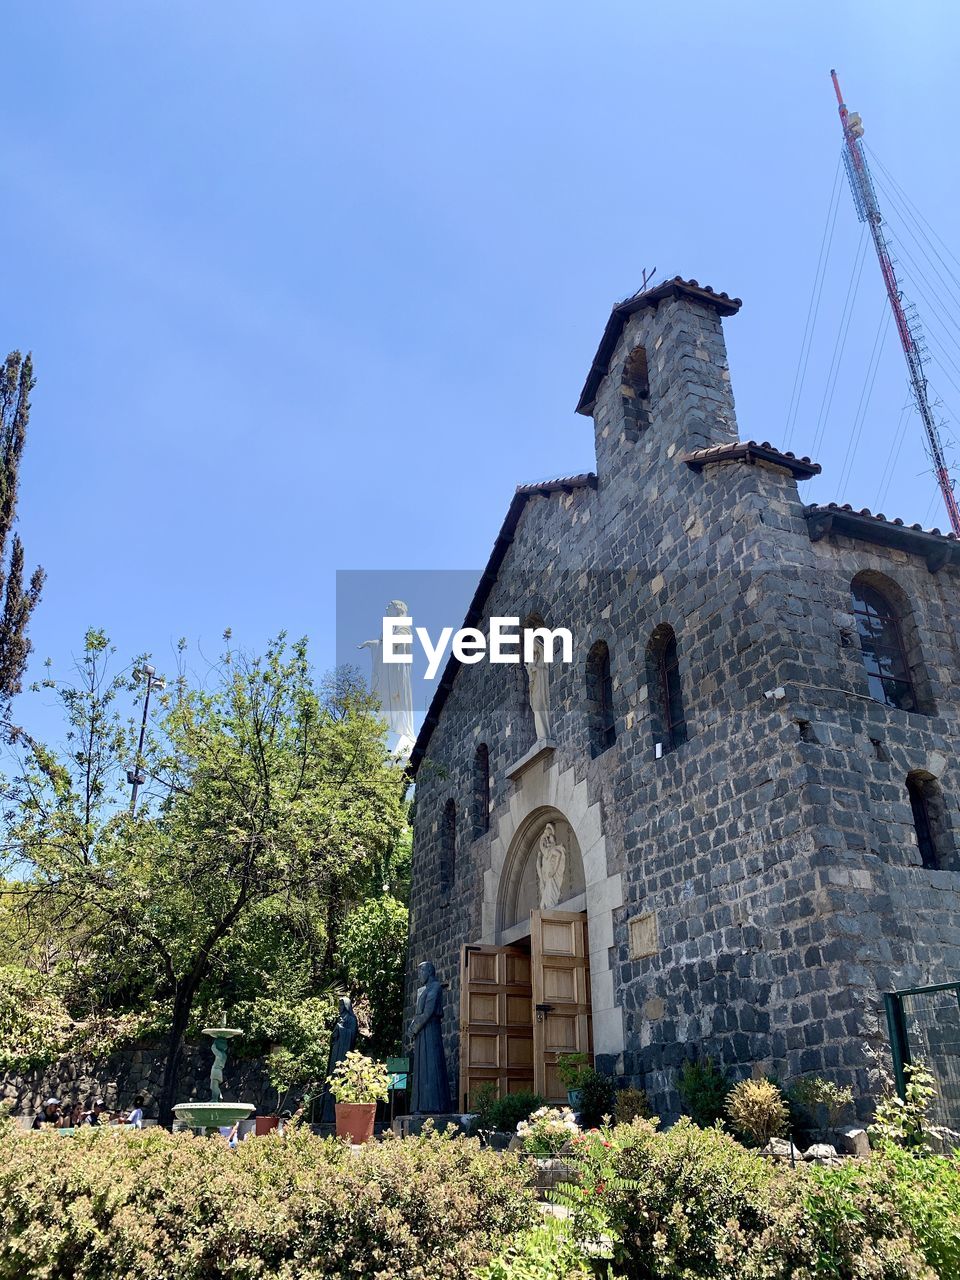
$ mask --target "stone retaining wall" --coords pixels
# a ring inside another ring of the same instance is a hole
[[[125,1049],[99,1060],[65,1060],[22,1077],[3,1076],[1,1100],[12,1104],[15,1115],[36,1114],[47,1096],[55,1095],[65,1102],[89,1103],[97,1096],[103,1096],[111,1108],[128,1108],[138,1093],[146,1097],[145,1117],[157,1116],[156,1100],[161,1085],[166,1050],[162,1046],[145,1045]],[[277,1106],[277,1092],[267,1080],[263,1058],[245,1059],[232,1056],[228,1061],[223,1090],[225,1099],[253,1102],[259,1111],[272,1112]],[[181,1067],[178,1101],[207,1097],[212,1057],[209,1044],[186,1045]]]

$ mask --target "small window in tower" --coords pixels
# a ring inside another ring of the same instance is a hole
[[[956,854],[941,787],[933,775],[918,771],[907,776],[907,786],[918,849],[922,867],[932,870],[954,870],[957,865]]]
[[[603,753],[614,743],[616,736],[610,657],[608,646],[604,641],[598,641],[592,647],[587,658],[585,675],[587,724],[591,755],[595,757]]]
[[[473,830],[475,840],[489,831],[490,819],[490,786],[489,753],[487,745],[482,743],[477,746],[474,759],[473,800]]]
[[[650,389],[646,349],[638,345],[631,352],[624,365],[620,389],[623,401],[624,417],[624,430],[626,438],[634,443],[638,440],[641,432],[650,425]]]
[[[870,696],[888,706],[912,712],[933,710],[932,703],[915,625],[907,602],[895,584],[882,579],[879,574],[857,574],[851,585],[852,608],[856,622],[861,654]]]
[[[650,391],[647,356],[645,348],[637,345],[633,350],[625,363],[622,380],[622,385],[627,388],[633,397],[647,400],[650,396]]]
[[[647,647],[646,659],[648,692],[650,700],[654,745],[659,746],[661,755],[671,751],[687,741],[687,730],[683,701],[677,641],[673,628],[663,624],[655,630]]]
[[[440,891],[443,896],[448,896],[454,882],[456,866],[456,804],[451,798],[446,802],[443,812],[440,833]]]

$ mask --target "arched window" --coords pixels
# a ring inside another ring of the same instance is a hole
[[[926,683],[920,659],[918,644],[908,609],[895,598],[894,591],[870,574],[859,574],[851,585],[852,606],[860,642],[861,655],[871,697],[886,705],[908,711],[927,709],[920,704],[929,701],[923,694]]]
[[[626,360],[623,370],[620,389],[624,408],[624,431],[627,439],[636,442],[642,430],[650,424],[650,390],[646,349],[637,345]]]
[[[598,641],[592,647],[587,658],[585,675],[587,724],[591,755],[596,758],[614,744],[616,736],[609,648],[604,641]]]
[[[456,804],[451,798],[446,802],[443,812],[440,833],[440,890],[443,895],[448,895],[454,883],[456,864]]]
[[[473,788],[473,834],[475,839],[489,831],[490,811],[490,789],[489,752],[486,744],[482,743],[476,747],[474,759]]]
[[[918,771],[908,775],[906,782],[912,812],[913,824],[922,866],[932,870],[954,869],[956,865],[956,856],[942,792],[937,780],[925,772]]]
[[[664,624],[655,630],[648,645],[646,656],[648,693],[650,701],[654,744],[659,744],[663,755],[687,741],[687,734],[679,667],[677,640],[672,628]]]

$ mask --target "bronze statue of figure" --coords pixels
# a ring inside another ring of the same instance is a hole
[[[358,1021],[349,997],[344,995],[339,1002],[339,1014],[332,1030],[326,1077],[330,1076],[335,1068],[356,1045],[358,1030]],[[328,1085],[324,1082],[320,1115],[320,1123],[335,1123],[335,1102]]]
[[[434,965],[429,960],[418,965],[418,977],[421,984],[417,992],[416,1011],[409,1028],[413,1046],[412,1059],[412,1084],[410,1109],[413,1114],[446,1114],[450,1107],[449,1088],[441,1030],[442,1010],[442,986],[435,973]]]

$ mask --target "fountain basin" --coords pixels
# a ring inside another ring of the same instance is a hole
[[[253,1103],[234,1103],[223,1101],[192,1101],[174,1105],[173,1110],[177,1119],[193,1128],[218,1128],[230,1126],[249,1117],[256,1109]]]

